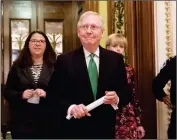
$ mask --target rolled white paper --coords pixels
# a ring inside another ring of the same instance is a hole
[[[86,107],[88,111],[88,112],[103,104],[104,96],[95,101],[86,106]]]
[[[88,112],[103,104],[104,96],[95,101],[86,106],[86,107],[88,111]],[[66,118],[69,120],[73,117],[72,115],[68,114]]]
[[[88,111],[88,112],[103,104],[104,102],[103,101],[105,96],[102,97],[95,101],[86,106],[86,108]],[[117,102],[118,102],[117,104],[111,104],[111,105],[115,111],[116,109],[117,111],[118,107],[117,105],[118,105],[119,101],[119,97]],[[70,120],[73,116],[69,114],[66,116],[66,119]]]

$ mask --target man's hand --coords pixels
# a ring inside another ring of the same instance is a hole
[[[85,116],[91,116],[90,112],[89,114],[88,111],[85,106],[86,105],[80,104],[79,105],[75,105],[71,110],[70,114],[74,116],[74,118],[78,118],[79,119]]]
[[[118,104],[119,98],[115,91],[105,91],[105,95],[106,94],[104,98],[104,104]]]
[[[163,97],[163,101],[168,107],[173,108],[173,105],[171,104],[170,97],[168,94],[167,96]]]

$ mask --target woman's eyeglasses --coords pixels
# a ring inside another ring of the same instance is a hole
[[[43,44],[47,41],[44,40],[41,40],[31,39],[30,41],[34,44],[40,43],[38,44]]]

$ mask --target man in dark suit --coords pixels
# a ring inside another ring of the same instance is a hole
[[[55,111],[59,113],[60,120],[58,133],[60,133],[60,138],[114,138],[114,133],[116,114],[115,108],[119,106],[120,107],[130,102],[131,96],[130,90],[128,90],[127,85],[126,72],[124,64],[123,57],[116,53],[102,48],[99,44],[104,32],[103,18],[95,12],[89,11],[82,14],[77,25],[77,29],[78,35],[82,44],[82,47],[68,53],[58,56],[56,65],[54,73],[49,84],[49,90],[54,97],[52,101],[54,104]],[[87,105],[98,99],[104,95],[104,104],[100,106],[89,112],[86,108],[86,104]],[[67,121],[66,117],[67,115],[71,115],[74,117]]]
[[[163,102],[172,109],[171,120],[168,131],[168,138],[171,139],[176,139],[176,56],[167,60],[164,66],[160,71],[160,72],[153,80],[153,84],[152,86],[153,92],[155,96],[158,100]],[[171,80],[170,97],[164,91],[164,89],[163,89],[169,80]]]

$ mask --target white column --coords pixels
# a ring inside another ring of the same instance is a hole
[[[166,41],[167,41],[166,36],[167,36],[166,32],[167,28],[165,25],[166,25],[166,21],[165,19],[167,18],[165,13],[166,13],[165,5],[165,1],[154,1],[154,13],[155,31],[155,53],[156,59],[155,57],[156,63],[156,74],[158,74],[164,62],[166,61],[167,57],[167,53],[166,46],[167,48]],[[164,103],[157,101],[157,138],[160,139],[167,139],[167,131],[169,122],[168,121],[168,111],[169,111],[167,107]],[[176,1],[170,1],[171,7],[171,13],[170,11],[171,17],[171,25],[172,31],[171,29],[172,44],[171,48],[174,56],[176,53]]]

